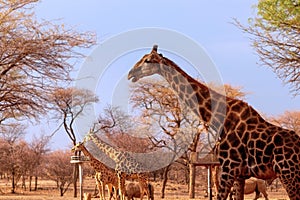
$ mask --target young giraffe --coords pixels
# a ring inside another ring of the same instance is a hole
[[[243,199],[243,191],[246,178],[253,176],[262,179],[270,179],[278,176],[283,184],[291,200],[300,200],[300,168],[299,164],[300,156],[300,137],[293,131],[281,128],[265,121],[253,108],[243,101],[226,97],[211,90],[208,87],[192,78],[182,70],[173,62],[161,54],[157,54],[157,46],[155,45],[150,54],[146,54],[142,59],[135,64],[128,74],[128,79],[135,82],[144,77],[156,74],[164,77],[178,96],[190,109],[194,113],[198,116],[200,120],[206,123],[219,134],[219,141],[217,147],[217,155],[221,165],[221,173],[217,199],[226,199],[235,180],[239,184],[237,198]]]
[[[113,169],[109,168],[91,155],[91,154],[86,148],[83,143],[79,143],[72,148],[73,153],[75,151],[79,151],[83,152],[84,155],[90,158],[90,164],[94,169],[96,171],[95,178],[99,192],[100,198],[100,200],[105,200],[105,187],[107,184],[108,188],[108,193],[110,196],[109,200],[110,199],[111,199],[113,195],[113,190],[112,192],[113,186],[117,191],[118,187],[118,179],[116,171]]]
[[[113,160],[116,164],[115,169],[117,173],[118,179],[118,184],[119,192],[121,199],[121,200],[125,199],[125,180],[128,179],[138,179],[138,181],[141,187],[141,195],[140,199],[144,199],[143,198],[145,192],[147,196],[147,199],[149,200],[150,190],[149,192],[148,183],[148,175],[149,174],[145,173],[146,169],[142,164],[137,161],[127,152],[125,152],[119,151],[114,148],[100,139],[94,132],[90,131],[85,137],[84,141],[92,140],[96,146]]]

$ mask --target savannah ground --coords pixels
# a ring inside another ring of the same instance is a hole
[[[70,185],[69,190],[65,193],[63,197],[60,196],[59,192],[56,188],[55,182],[47,180],[40,180],[38,184],[38,191],[26,191],[19,188],[16,190],[16,194],[9,194],[10,190],[10,183],[4,180],[0,180],[0,200],[61,200],[79,200],[79,197],[75,198],[73,196],[73,192],[72,185]],[[168,183],[166,189],[165,198],[163,199],[170,200],[174,199],[183,200],[188,200],[188,189],[187,185],[171,183]],[[283,188],[279,188],[278,191],[273,191],[271,192],[269,187],[268,192],[269,196],[269,200],[287,200],[289,199],[285,192]],[[84,181],[84,192],[94,193],[95,183],[93,178],[88,177]],[[205,184],[198,184],[196,188],[196,196],[195,200],[204,200],[209,198],[204,197],[205,193]],[[160,200],[161,182],[154,183],[155,191],[155,199]],[[245,200],[249,200],[254,198],[255,194],[245,195]],[[91,199],[100,199],[95,197],[94,197]],[[258,199],[265,199],[262,197]]]

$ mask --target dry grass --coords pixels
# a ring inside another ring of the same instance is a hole
[[[51,181],[44,180],[40,180],[38,185],[39,189],[38,191],[33,191],[31,192],[22,190],[18,188],[15,194],[9,194],[10,189],[9,188],[10,183],[0,180],[0,196],[0,200],[58,200],[79,200],[79,197],[75,198],[73,196],[72,186],[71,185],[68,192],[62,197],[60,197],[59,192],[55,187],[55,183]],[[178,199],[179,200],[188,200],[188,189],[186,185],[183,185],[171,183],[167,185],[165,197],[166,200]],[[268,191],[269,196],[269,200],[287,200],[288,198],[284,190],[282,188],[276,192],[272,191]],[[91,178],[87,178],[84,182],[84,192],[94,193],[95,181]],[[201,185],[196,188],[196,200],[200,200],[209,199],[204,197],[205,193],[204,189]],[[155,199],[159,200],[161,187],[161,183],[155,183]],[[245,200],[249,200],[254,198],[255,194],[245,195]],[[98,198],[91,198],[94,199],[100,199]],[[260,199],[264,199],[262,196]],[[5,193],[1,193],[1,191]]]

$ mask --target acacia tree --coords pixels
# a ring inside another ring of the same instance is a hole
[[[29,188],[30,192],[32,189],[31,184],[32,186],[32,178],[34,175],[35,179],[34,189],[36,192],[37,188],[38,180],[38,175],[41,174],[40,166],[41,166],[43,161],[44,161],[45,154],[49,151],[48,145],[51,137],[43,135],[39,136],[38,137],[34,136],[32,141],[29,143],[30,151],[30,157],[28,158],[30,162],[29,163],[29,168],[30,170],[28,174],[29,176]]]
[[[0,0],[0,7],[1,11],[0,18],[0,32],[1,36],[0,45],[0,123],[12,118],[20,120],[25,118],[36,119],[42,114],[46,114],[48,109],[48,94],[59,85],[71,81],[69,74],[76,59],[83,56],[78,52],[78,48],[88,48],[95,43],[93,34],[89,33],[80,33],[67,28],[63,25],[59,25],[46,21],[36,21],[34,13],[34,6],[37,0],[24,0],[20,1],[10,0]]]
[[[291,91],[296,95],[298,95],[300,91],[300,4],[298,0],[260,0],[257,5],[257,15],[253,18],[251,18],[249,27],[244,26],[236,21],[237,26],[252,36],[252,40],[253,46],[259,56],[261,63],[272,69],[278,76],[282,80],[291,87]]]
[[[35,138],[31,143],[27,143],[27,142],[23,140],[24,132],[24,125],[15,123],[13,127],[12,124],[7,128],[5,129],[6,133],[0,133],[0,171],[9,175],[11,182],[11,192],[14,193],[21,176],[22,180],[21,187],[26,190],[26,186],[25,182],[27,177],[30,176],[29,188],[31,191],[31,179],[32,175],[36,175],[35,186],[35,191],[37,188],[37,173],[38,169],[43,161],[43,156],[48,151],[46,147],[49,141],[49,137],[40,136],[39,138]]]
[[[49,97],[50,102],[54,105],[54,110],[58,113],[58,118],[63,120],[63,125],[66,132],[75,147],[77,141],[76,138],[76,134],[74,128],[76,118],[77,119],[84,114],[85,109],[90,105],[98,101],[98,99],[92,91],[84,89],[79,89],[72,87],[68,88],[57,88]],[[74,171],[73,169],[74,177],[73,175],[74,181],[73,183],[74,187],[74,197],[78,196],[77,195],[77,186],[78,168],[78,164],[74,164]]]
[[[19,178],[24,171],[23,170],[25,169],[22,160],[24,156],[23,155],[26,150],[28,146],[22,139],[25,133],[24,132],[24,125],[20,124],[11,124],[11,125],[0,131],[3,131],[1,137],[0,136],[1,141],[0,150],[0,159],[1,163],[0,167],[1,171],[7,172],[10,175],[11,179],[11,193],[15,193],[16,184],[17,184]]]
[[[276,117],[271,118],[270,120],[274,123],[278,124],[278,125],[288,129],[293,130],[298,134],[300,135],[300,111],[287,111],[282,114]]]
[[[51,103],[52,102],[54,106],[53,110],[55,110],[58,115],[57,118],[63,120],[63,125],[65,130],[67,134],[71,140],[73,145],[76,145],[76,134],[74,128],[76,118],[77,119],[82,115],[83,115],[86,108],[96,102],[98,102],[98,99],[92,91],[84,89],[80,89],[72,87],[67,88],[58,88],[51,94],[49,98]]]
[[[221,86],[213,83],[209,83],[208,86],[216,91],[220,91],[224,90],[227,97],[243,100],[245,100],[248,93],[248,92],[243,91],[243,87],[241,86],[233,86],[229,84],[225,84]]]
[[[70,162],[71,151],[64,151],[58,150],[60,151],[55,151],[47,155],[47,158],[48,162],[44,162],[45,166],[43,166],[44,171],[44,175],[50,179],[51,180],[55,181],[60,192],[60,196],[63,196],[64,194],[68,189],[73,180],[72,171],[73,166]]]
[[[151,148],[151,143],[147,137],[141,137],[141,134],[145,135],[148,131],[142,128],[133,117],[127,114],[118,107],[107,106],[99,115],[98,119],[93,128],[95,132],[102,132],[102,136],[106,138],[109,143],[117,148],[122,151],[134,152],[143,153],[148,152]]]
[[[39,21],[35,19],[34,6],[37,0],[24,0],[20,1],[10,0],[0,0],[0,7],[1,11],[0,18],[0,32],[1,36],[0,45],[0,122],[1,126],[5,122],[11,123],[12,119],[22,120],[25,119],[38,119],[42,114],[46,114],[52,106],[49,103],[49,95],[59,86],[71,82],[70,72],[73,68],[75,61],[83,56],[79,51],[80,48],[88,48],[95,44],[94,34],[88,32],[80,33],[73,30],[64,25],[57,24],[47,21]]]

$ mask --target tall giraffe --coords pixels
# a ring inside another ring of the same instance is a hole
[[[243,101],[223,96],[220,94],[211,90],[206,86],[191,77],[181,69],[172,61],[157,52],[157,45],[154,45],[152,51],[141,58],[130,71],[127,78],[135,82],[144,77],[156,74],[160,75],[169,83],[171,88],[176,92],[178,96],[200,120],[206,123],[219,134],[219,141],[216,147],[216,153],[221,165],[220,183],[218,189],[217,200],[226,199],[235,180],[239,185],[237,197],[243,199],[243,192],[245,179],[253,176],[262,179],[271,179],[278,176],[283,184],[291,200],[300,200],[300,137],[293,131],[281,128],[266,121],[262,118],[256,110]]]
[[[118,179],[117,174],[115,170],[108,167],[104,164],[95,158],[94,157],[86,148],[83,143],[77,143],[72,149],[72,151],[81,151],[85,156],[89,157],[90,161],[90,164],[94,169],[96,173],[95,175],[95,179],[97,183],[98,191],[99,189],[100,200],[105,200],[105,187],[107,184],[108,188],[108,193],[110,196],[109,200],[110,199],[111,199],[113,195],[112,188],[114,187],[116,191],[118,188]]]
[[[147,195],[147,199],[149,200],[150,192],[148,186],[148,174],[144,172],[147,170],[147,169],[127,152],[125,152],[118,150],[114,148],[110,145],[101,140],[91,129],[89,133],[85,135],[85,141],[92,140],[99,149],[100,150],[110,157],[115,163],[116,164],[115,169],[117,173],[118,177],[118,184],[119,192],[121,200],[125,199],[125,190],[126,192],[125,184],[125,180],[129,178],[133,179],[137,179],[141,187],[141,195],[140,199],[144,199],[143,198],[145,192]]]

